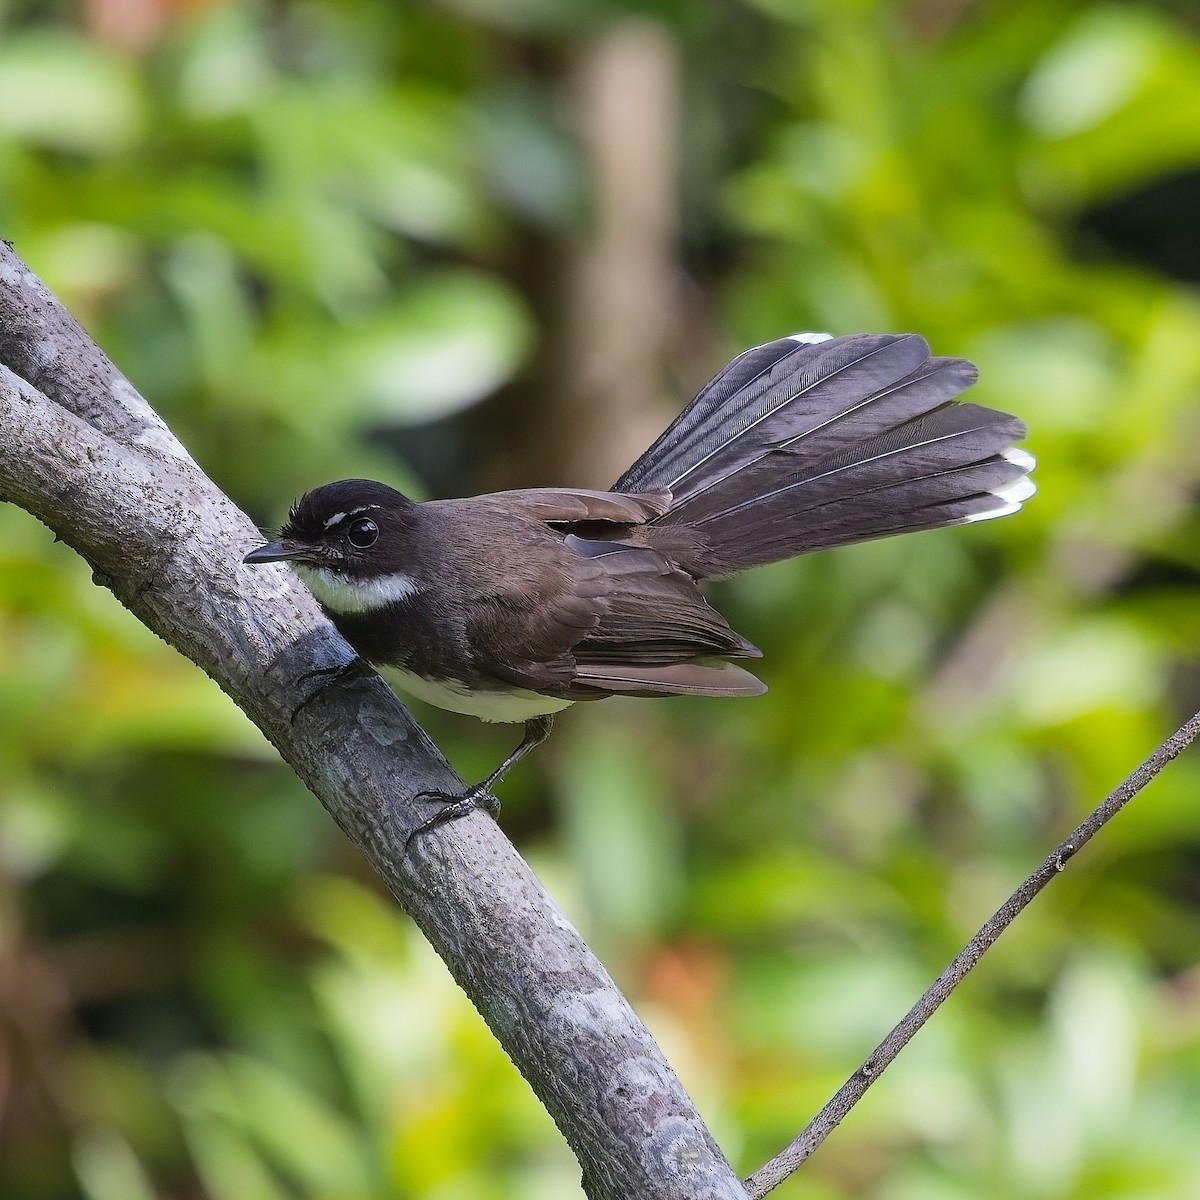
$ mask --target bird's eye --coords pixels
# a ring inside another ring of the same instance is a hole
[[[362,549],[373,545],[377,540],[379,531],[375,522],[369,519],[362,518],[353,522],[348,528],[346,534],[348,540],[352,546]]]

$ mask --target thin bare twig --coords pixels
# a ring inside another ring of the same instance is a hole
[[[1077,852],[1143,788],[1200,735],[1200,713],[1196,714],[1106,797],[999,908],[904,1017],[804,1129],[785,1149],[744,1182],[749,1197],[759,1200],[801,1166],[818,1147],[1005,930],[1050,881],[1058,876]]]

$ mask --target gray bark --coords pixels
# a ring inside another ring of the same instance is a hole
[[[6,244],[0,255],[0,497],[26,508],[89,561],[100,581],[145,624],[201,667],[249,715],[354,842],[423,931],[556,1121],[582,1166],[585,1192],[594,1200],[744,1198],[745,1193],[661,1052],[603,968],[494,823],[481,813],[439,828],[405,850],[407,834],[430,812],[410,801],[422,789],[461,789],[461,782],[391,692],[374,675],[325,689],[292,720],[292,713],[315,686],[304,673],[351,660],[352,654],[311,598],[283,568],[244,568],[240,556],[260,538],[250,520],[204,476],[168,428]]]

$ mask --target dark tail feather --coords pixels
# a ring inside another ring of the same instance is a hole
[[[627,693],[645,696],[691,695],[718,696],[747,696],[763,694],[767,686],[748,671],[732,663],[709,659],[696,659],[691,661],[668,664],[590,663],[580,664],[574,685],[577,689],[596,688],[606,693]]]
[[[858,335],[814,343],[788,338],[745,352],[713,380],[613,488],[619,491],[670,489],[672,507],[652,525],[683,527],[701,536],[701,562],[685,564],[697,575],[727,574],[812,550],[913,530],[988,518],[1014,511],[1035,489],[1026,477],[1034,464],[1030,455],[1012,447],[1026,432],[1018,419],[980,406],[950,402],[976,380],[975,367],[964,359],[932,358],[924,338],[912,335]]]

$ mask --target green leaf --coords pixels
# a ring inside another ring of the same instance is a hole
[[[15,138],[54,149],[89,155],[112,155],[128,150],[142,131],[143,115],[140,90],[134,74],[96,44],[63,32],[40,31],[14,35],[6,34],[0,41],[0,130]]]

